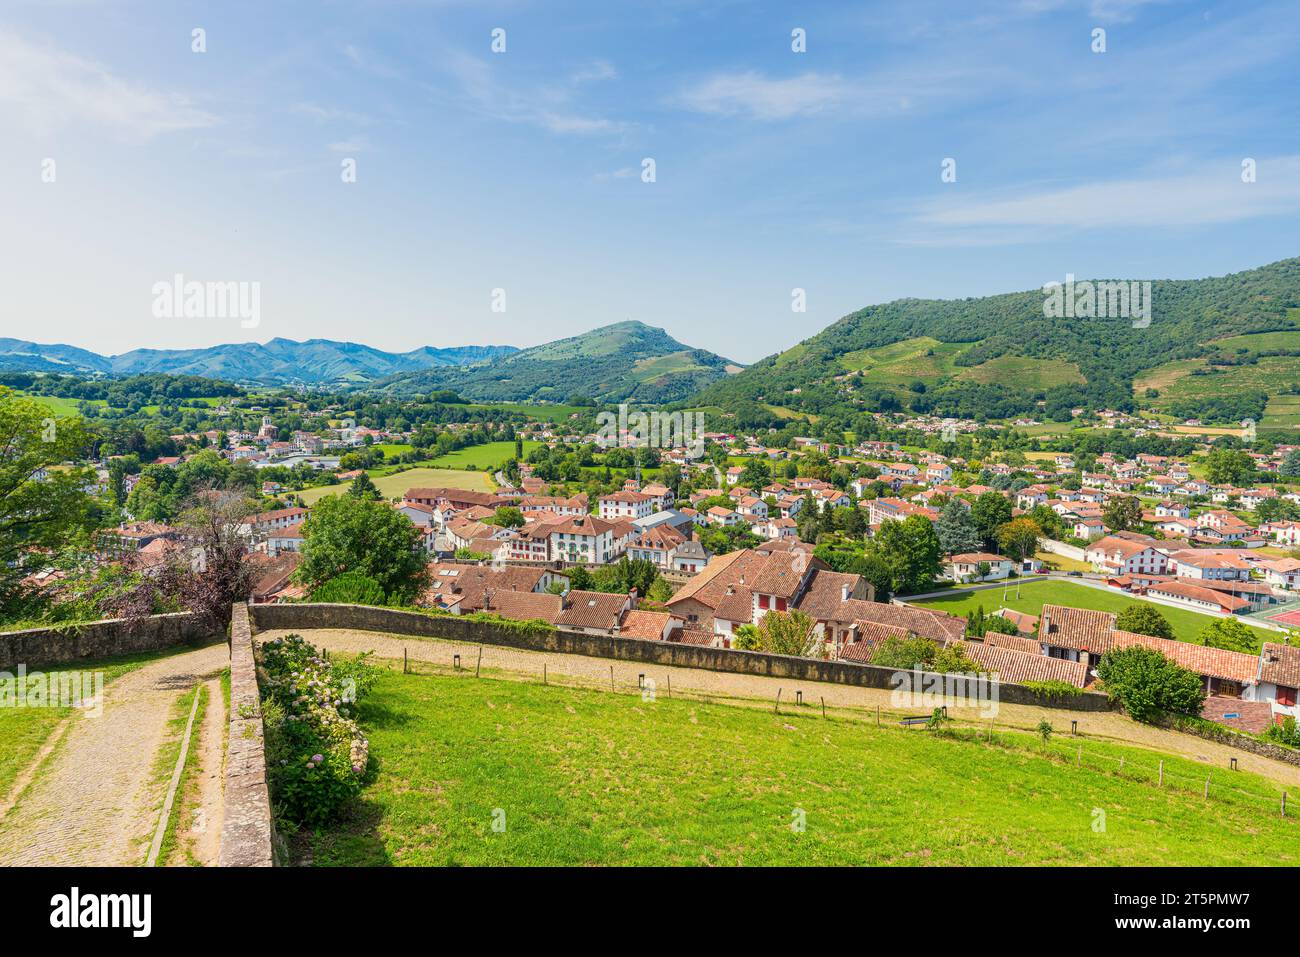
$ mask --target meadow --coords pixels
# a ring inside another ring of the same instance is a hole
[[[382,474],[382,469],[370,473],[376,486],[385,498],[401,497],[411,487],[444,487],[483,491],[491,491],[495,486],[488,472],[440,468],[414,467],[409,469],[391,474]],[[348,483],[343,482],[336,485],[309,488],[296,493],[309,507],[324,496],[342,494],[348,487]]]
[[[781,714],[729,705],[497,679],[387,672],[361,706],[360,721],[382,766],[377,778],[342,822],[291,838],[297,857],[317,865],[479,865],[1157,865],[1295,864],[1300,861],[1300,822],[1277,813],[1278,783],[1186,759],[1082,738],[1056,738],[1046,745],[1030,734],[998,731],[991,742],[968,731],[950,734],[820,715],[815,708],[784,708]],[[1163,756],[1166,778],[1160,787],[1153,769]],[[1209,777],[1216,799],[1203,800],[1201,789]]]
[[[1002,587],[917,601],[913,604],[957,615],[964,616],[982,606],[986,614],[1005,607],[1024,613],[1040,615],[1043,603],[1118,613],[1133,604],[1150,604],[1155,606],[1171,625],[1178,640],[1194,642],[1204,628],[1215,621],[1214,617],[1189,610],[1146,601],[1136,597],[1065,581],[1028,579],[1020,585],[1021,598],[1017,599],[1015,580],[1008,585],[1004,602]],[[1278,632],[1248,626],[1262,640],[1278,641]]]

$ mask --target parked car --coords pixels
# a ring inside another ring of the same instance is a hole
[[[1075,570],[1068,571],[1068,577],[1083,577],[1083,572]]]

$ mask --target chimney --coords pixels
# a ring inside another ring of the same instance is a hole
[[[734,585],[728,585],[726,588],[726,595],[730,596],[735,594],[735,589]]]
[[[637,588],[633,587],[629,590],[630,609],[634,609],[637,607],[638,593]]]
[[[850,588],[848,584],[843,584],[841,590],[841,601],[845,602],[849,600]]]

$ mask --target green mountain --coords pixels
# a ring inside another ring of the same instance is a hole
[[[157,373],[200,376],[244,383],[269,384],[359,384],[385,378],[400,372],[486,361],[517,351],[513,346],[469,346],[441,349],[425,347],[404,353],[392,353],[356,343],[317,339],[302,342],[277,337],[265,343],[236,343],[191,350],[140,349],[114,356],[105,356],[64,345],[45,345],[14,339],[0,339],[0,370],[94,372],[118,376]]]
[[[402,374],[375,386],[383,391],[398,396],[418,394],[437,389],[453,389],[463,397],[478,401],[564,400],[578,394],[603,402],[628,401],[655,403],[677,401],[739,369],[735,363],[707,351],[689,348],[659,329],[634,321],[625,321],[596,329],[584,334],[525,349],[487,363],[459,368],[442,368]]]
[[[1150,289],[1150,323],[1138,329],[1132,319],[1046,316],[1043,289],[961,300],[905,299],[861,309],[802,342],[700,392],[691,402],[728,409],[749,425],[775,424],[793,413],[850,415],[856,411],[909,410],[989,419],[1032,413],[1068,420],[1070,407],[1154,408],[1180,415],[1228,421],[1251,416],[1266,427],[1283,425],[1283,410],[1300,421],[1300,257],[1226,276],[1192,280],[1153,280]]]

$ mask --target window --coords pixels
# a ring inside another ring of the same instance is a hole
[[[758,599],[758,607],[765,610],[769,608],[769,601],[768,596],[759,594]]]
[[[1277,695],[1276,700],[1279,705],[1290,707],[1295,706],[1297,699],[1297,688],[1292,688],[1279,686],[1277,689]]]

